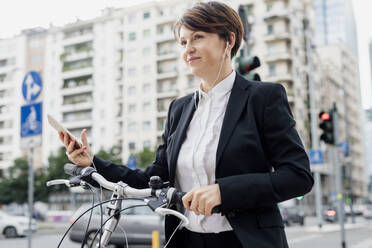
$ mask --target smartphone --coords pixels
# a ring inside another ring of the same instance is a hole
[[[68,134],[70,138],[70,140],[74,139],[75,141],[75,148],[80,149],[82,147],[83,147],[81,142],[66,128],[62,126],[59,122],[54,119],[51,115],[47,114],[48,121],[50,125],[58,131],[60,131],[64,132]]]

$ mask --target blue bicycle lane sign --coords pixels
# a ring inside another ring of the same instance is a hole
[[[40,94],[42,90],[42,81],[41,77],[39,73],[35,71],[29,71],[25,76],[22,85],[22,92],[24,99],[28,102],[32,102],[36,100]]]

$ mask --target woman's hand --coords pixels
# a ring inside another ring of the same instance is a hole
[[[60,131],[59,133],[59,137],[61,141],[64,145],[66,149],[66,156],[67,154],[69,160],[75,164],[79,166],[89,166],[93,163],[91,161],[93,158],[93,154],[88,143],[87,138],[87,134],[86,136],[87,131],[85,128],[81,133],[81,139],[83,147],[79,148],[77,148],[76,144],[76,140],[70,140],[70,136],[66,133]]]
[[[211,216],[212,209],[216,206],[221,205],[221,198],[220,189],[218,184],[215,184],[206,186],[194,189],[183,196],[182,200],[184,207],[196,213],[196,215],[203,214],[201,215]]]

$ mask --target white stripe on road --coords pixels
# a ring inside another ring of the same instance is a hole
[[[372,238],[365,240],[361,242],[351,246],[351,248],[372,248]]]
[[[302,237],[289,240],[288,241],[289,245],[292,245],[296,243],[303,242],[308,240],[317,238],[323,235],[319,234],[312,234],[314,235],[310,235]]]

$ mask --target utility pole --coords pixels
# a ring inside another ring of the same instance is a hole
[[[33,189],[34,181],[33,163],[34,155],[33,157],[34,149],[32,145],[31,146],[29,152],[29,163],[28,191],[28,204],[29,214],[28,233],[28,248],[31,248],[32,246],[32,228],[33,210],[33,205],[34,187]]]
[[[311,35],[310,33],[308,20],[306,18],[305,25],[306,25],[305,30],[306,45],[307,63],[307,73],[309,88],[310,117],[311,121],[311,145],[312,149],[317,150],[319,149],[319,141],[317,131],[317,114],[315,105],[314,92],[314,88],[312,76],[312,58],[311,60],[312,48]],[[319,229],[323,228],[322,227],[322,216],[321,209],[322,203],[321,180],[320,173],[318,169],[314,170],[313,169],[314,175],[315,191],[316,213],[318,224]]]
[[[349,184],[349,196],[351,197],[350,208],[350,212],[353,225],[355,222],[355,217],[353,208],[354,200],[353,191],[352,170],[351,158],[349,149],[350,145],[349,143],[350,139],[349,129],[348,120],[348,108],[347,103],[348,97],[347,93],[345,89],[346,85],[344,83],[343,88],[344,103],[345,127],[346,136],[345,140],[347,147],[345,155],[345,167],[347,172],[348,170]]]
[[[339,153],[337,144],[339,143],[339,133],[338,116],[336,104],[334,101],[333,106],[333,112],[332,110],[334,128],[335,146],[332,147],[333,151],[333,155],[336,168],[336,189],[338,204],[338,214],[340,226],[341,238],[341,242],[342,248],[346,248],[345,234],[344,223],[344,200],[343,196],[342,177],[342,167],[339,158]]]

